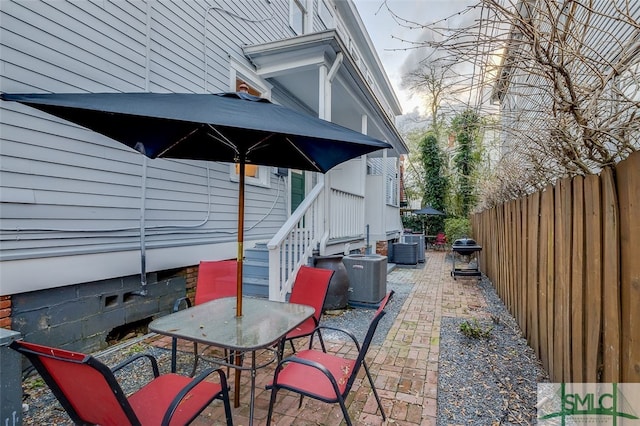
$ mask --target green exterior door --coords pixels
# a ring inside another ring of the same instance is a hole
[[[305,197],[305,177],[304,172],[296,170],[291,170],[291,212],[295,211],[296,208],[301,204]]]

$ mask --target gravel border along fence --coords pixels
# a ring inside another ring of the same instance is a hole
[[[485,310],[489,317],[469,319],[454,317],[443,317],[441,323],[438,386],[438,413],[437,426],[454,425],[527,425],[536,424],[537,382],[548,382],[548,377],[534,351],[526,342],[518,325],[497,295],[490,281],[484,277],[479,283],[487,304]],[[467,337],[461,330],[461,324],[465,322],[475,330],[488,333],[488,337]]]

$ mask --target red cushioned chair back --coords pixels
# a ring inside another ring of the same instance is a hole
[[[195,298],[195,305],[219,298],[237,296],[237,260],[223,260],[221,261],[201,261],[199,267]]]
[[[88,355],[21,341],[14,341],[11,347],[26,356],[42,377],[73,421],[78,424],[122,425],[139,423],[123,392],[113,376],[109,368],[92,357]]]
[[[358,374],[360,367],[361,367],[376,330],[381,319],[386,313],[383,307],[378,309],[370,323],[367,333],[362,343],[352,372],[348,379],[347,385],[345,391],[345,395],[349,392]],[[382,300],[388,300],[389,295]]]
[[[290,303],[304,304],[315,308],[314,318],[319,322],[323,307],[328,291],[329,284],[334,272],[333,270],[305,266],[301,266],[296,277],[289,300]]]
[[[435,241],[436,244],[442,244],[446,243],[446,235],[443,233],[441,232],[437,234]]]
[[[360,368],[365,358],[367,352],[379,323],[382,318],[386,313],[384,310],[395,291],[391,290],[385,296],[382,300],[371,321],[366,335],[361,345],[360,351],[356,360],[354,368],[348,380],[345,395],[348,393],[356,378]]]

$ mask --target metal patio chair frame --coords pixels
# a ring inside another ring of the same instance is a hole
[[[310,267],[302,265],[296,276],[290,297],[288,302],[307,305],[313,307],[315,311],[314,315],[290,332],[280,341],[279,349],[279,356],[282,357],[287,340],[289,342],[293,352],[297,352],[293,342],[293,340],[309,336],[309,350],[313,345],[314,334],[317,334],[324,353],[326,350],[320,329],[318,328],[326,299],[330,283],[335,271],[327,269]]]
[[[156,358],[149,354],[140,353],[111,368],[89,355],[18,340],[11,343],[10,347],[28,358],[75,424],[82,425],[94,424],[109,425],[152,425],[189,424],[215,399],[223,400],[227,426],[233,425],[226,378],[223,370],[211,368],[203,371],[196,379],[172,373],[160,375]],[[118,382],[114,373],[140,359],[148,360],[154,377],[130,395],[126,395]],[[219,379],[219,383],[204,381],[217,372]]]
[[[447,240],[446,236],[443,232],[439,232],[436,236],[435,240],[433,241],[432,246],[436,249],[441,250],[439,249],[444,249],[446,248]]]
[[[275,370],[273,381],[265,388],[271,392],[266,425],[270,425],[277,394],[280,389],[284,389],[300,394],[300,408],[304,395],[328,403],[339,403],[347,425],[352,425],[345,402],[359,371],[360,367],[363,367],[383,418],[386,421],[386,416],[372,377],[366,362],[365,357],[380,320],[385,314],[384,309],[394,292],[390,291],[381,302],[371,321],[365,337],[361,345],[353,333],[347,330],[332,327],[322,326],[317,328],[330,329],[343,333],[349,337],[358,350],[358,357],[354,360],[312,349],[300,351],[294,355],[281,360]]]
[[[237,287],[236,282],[237,264],[237,260],[219,260],[217,261],[201,261],[199,265],[194,304],[197,305],[219,298],[237,296]],[[194,376],[196,372],[200,358],[208,360],[199,353],[197,342],[193,342],[193,346],[194,360],[190,376]],[[183,305],[187,308],[192,306],[190,299],[186,297],[181,297],[174,302],[173,312],[177,312]],[[177,338],[172,338],[172,362],[171,366],[172,372],[176,372]],[[224,355],[224,359],[229,362],[234,355],[225,350]],[[227,368],[227,376],[229,373],[229,368]]]

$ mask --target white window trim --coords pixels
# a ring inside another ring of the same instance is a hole
[[[235,92],[236,88],[236,80],[241,79],[251,86],[257,89],[262,93],[262,97],[271,100],[271,91],[272,85],[267,82],[257,75],[251,66],[240,60],[230,56],[229,68],[230,69],[229,80],[229,91]]]
[[[318,0],[318,10],[317,12],[321,22],[325,25],[325,28],[330,29],[336,27],[334,14],[331,8],[331,3],[326,0]]]
[[[254,177],[248,176],[245,177],[245,185],[249,185],[262,187],[269,188],[271,187],[271,182],[270,177],[273,167],[263,166],[258,166],[258,177]],[[230,180],[233,182],[239,182],[239,177],[236,171],[236,164],[230,164]]]
[[[300,35],[308,33],[311,31],[311,17],[309,13],[311,9],[309,0],[289,0],[289,25],[296,35]],[[298,11],[299,9],[302,13],[303,19],[302,27],[301,31],[296,30],[294,19],[294,11]]]
[[[262,97],[270,100],[271,94],[271,85],[259,77],[252,68],[234,57],[230,57],[229,70],[229,91],[236,92],[236,80],[239,79],[244,81],[252,87],[257,89],[262,93]],[[245,184],[248,185],[271,188],[271,173],[274,168],[267,166],[258,166],[258,177],[245,176]],[[239,177],[236,171],[235,164],[229,164],[229,174],[231,182],[239,182]]]

